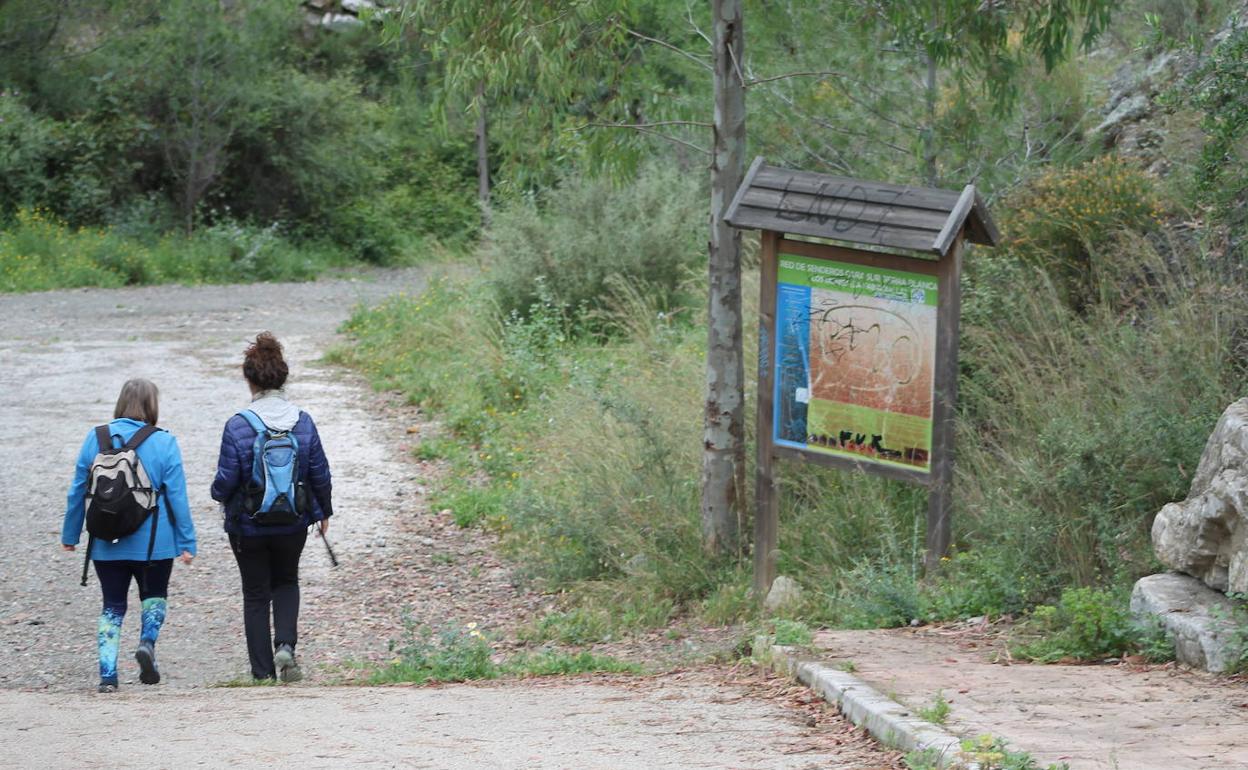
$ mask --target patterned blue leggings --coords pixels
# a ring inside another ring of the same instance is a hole
[[[166,615],[168,584],[171,575],[173,559],[152,561],[144,576],[146,562],[123,560],[93,560],[102,591],[103,605],[97,629],[100,678],[102,682],[117,683],[117,663],[121,625],[127,610],[127,597],[132,579],[138,583],[142,605],[140,640],[155,644]]]

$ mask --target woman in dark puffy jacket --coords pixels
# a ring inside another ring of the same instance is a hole
[[[215,479],[211,487],[211,497],[224,505],[225,525],[241,575],[246,643],[253,677],[291,682],[303,677],[295,659],[299,605],[298,566],[310,526],[315,525],[324,537],[332,514],[330,470],[313,418],[286,400],[283,390],[289,372],[280,344],[271,333],[263,331],[245,351],[242,371],[251,391],[251,405],[230,418],[225,425]],[[252,479],[265,477],[264,464],[256,462],[256,448],[266,439],[272,447],[292,436],[297,445],[296,504],[287,512],[284,496],[273,494],[282,490],[258,488]]]

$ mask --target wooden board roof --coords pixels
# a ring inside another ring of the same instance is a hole
[[[754,161],[728,209],[725,219],[733,227],[777,231],[854,243],[944,255],[964,228],[968,241],[993,246],[1000,238],[984,202],[970,184],[960,192],[882,183],[768,166],[760,156]]]

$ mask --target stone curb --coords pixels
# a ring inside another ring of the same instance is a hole
[[[917,716],[900,703],[880,693],[857,677],[819,662],[799,658],[794,648],[770,643],[764,636],[755,645],[755,650],[770,650],[770,667],[782,674],[793,677],[813,690],[825,700],[836,705],[842,714],[855,725],[864,728],[874,737],[887,745],[905,751],[935,750],[939,767],[963,770],[977,770],[977,764],[960,761],[961,740],[940,727]]]

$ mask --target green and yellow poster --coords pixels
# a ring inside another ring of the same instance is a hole
[[[780,445],[927,472],[930,465],[936,342],[937,280],[935,276],[781,253],[777,284],[774,419],[775,442]]]

